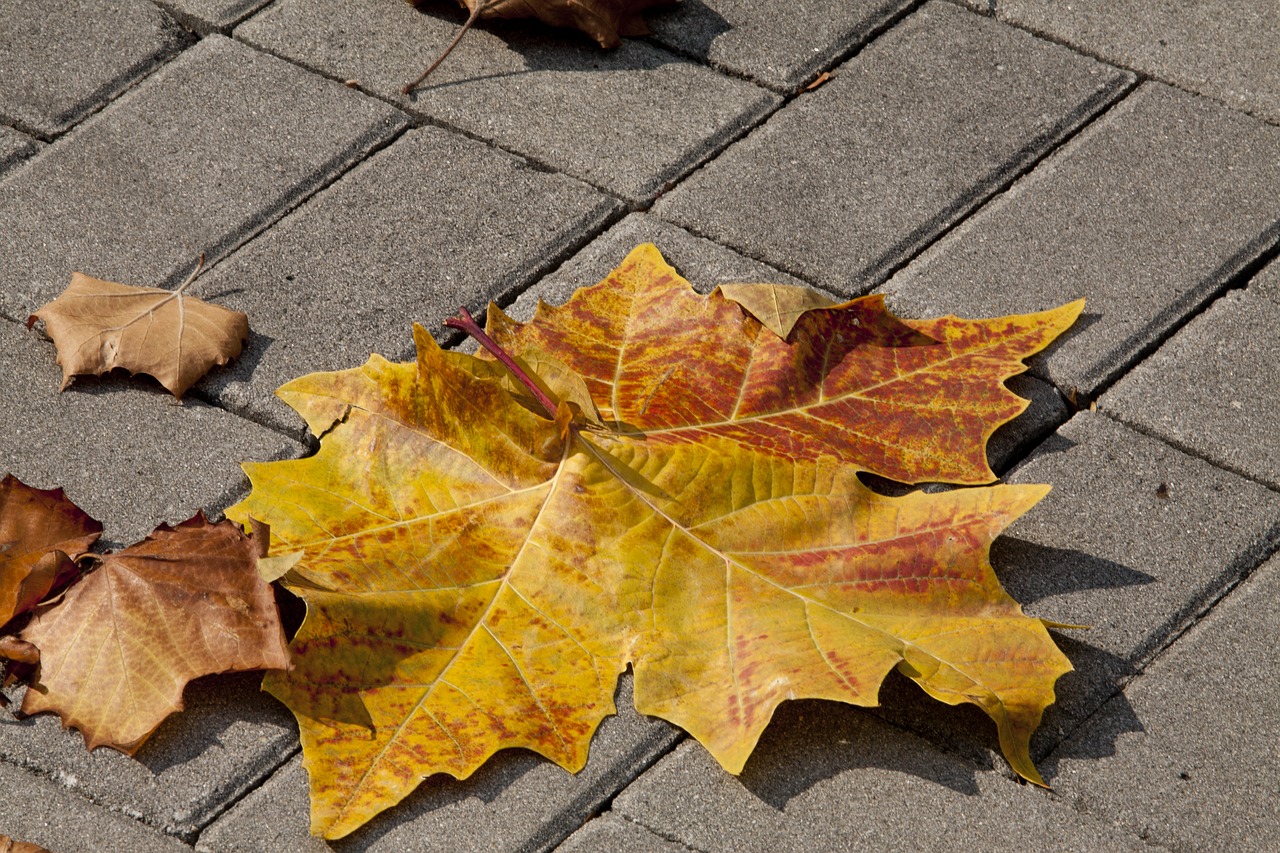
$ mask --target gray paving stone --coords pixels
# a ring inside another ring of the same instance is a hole
[[[1280,262],[1271,264],[1243,290],[1230,291],[1128,374],[1099,400],[1099,409],[1127,423],[1223,466],[1280,489],[1280,375],[1276,370],[1275,344],[1280,323]]]
[[[558,853],[688,853],[690,848],[683,844],[665,839],[634,822],[607,813],[588,822],[556,849]]]
[[[619,264],[634,247],[645,242],[653,242],[668,261],[700,292],[705,293],[724,283],[765,282],[803,285],[800,280],[704,238],[697,237],[681,228],[647,214],[631,214],[586,246],[560,267],[516,298],[505,310],[515,319],[526,321],[532,318],[539,299],[551,304],[564,304],[577,288],[597,283]],[[1025,375],[1014,378],[1009,384],[1014,391],[1032,402],[1024,414],[994,434],[989,445],[989,458],[995,471],[1003,471],[1067,419],[1069,413],[1064,401],[1051,385]]]
[[[912,4],[910,0],[845,0],[839,3],[790,4],[783,10],[769,0],[688,0],[667,11],[653,12],[647,16],[657,40],[683,54],[698,58],[725,72],[750,78],[777,91],[792,92],[870,39],[877,30]]]
[[[0,176],[37,152],[41,146],[37,141],[17,131],[4,126],[0,126]]]
[[[190,398],[179,405],[153,381],[137,378],[79,378],[59,395],[62,377],[54,346],[37,333],[8,321],[0,321],[0,452],[0,472],[11,473],[36,488],[64,487],[69,497],[105,525],[104,540],[117,545],[138,541],[162,522],[180,523],[202,508],[208,513],[220,511],[248,488],[238,464],[241,459],[280,458],[301,455],[303,447],[285,436]]]
[[[218,35],[204,40],[0,183],[0,314],[20,320],[66,287],[74,270],[125,283],[155,285],[184,279],[202,251],[212,263],[406,126],[406,117],[384,104]]]
[[[1006,478],[1011,483],[1049,483],[1053,490],[1032,510],[1012,524],[992,548],[992,560],[1002,584],[1027,613],[1058,622],[1091,626],[1087,631],[1059,631],[1055,637],[1076,669],[1057,682],[1057,703],[1049,708],[1032,742],[1033,757],[1042,758],[1074,730],[1094,725],[1086,719],[1225,589],[1258,565],[1280,542],[1280,495],[1133,431],[1103,415],[1084,412],[1073,417]],[[976,762],[986,763],[982,753],[995,746],[995,726],[976,708],[943,709],[906,680],[892,679],[881,694],[885,716]],[[1040,766],[1050,783],[1052,767]]]
[[[417,76],[457,29],[459,15],[418,12],[405,4],[380,0],[281,0],[236,29],[236,37],[341,80],[354,79],[362,89],[391,100],[417,117],[466,132],[603,188],[634,203],[645,202],[777,106],[779,97],[744,81],[732,79],[640,40],[627,39],[619,49],[605,52],[580,35],[514,23],[486,25],[471,32],[432,77],[410,96],[400,96],[400,86]],[[451,13],[446,3],[438,13]]]
[[[1280,849],[1280,707],[1275,700],[1276,639],[1280,632],[1280,559],[1271,559],[1129,685],[1123,697],[1109,704],[1049,760],[1057,766],[1056,787],[1073,807],[1130,829],[1152,845],[1186,851],[1216,849],[1262,851]]]
[[[134,851],[138,853],[178,853],[191,849],[175,839],[166,837],[128,818],[91,805],[53,782],[34,778],[17,768],[0,763],[0,785],[6,792],[0,800],[0,832],[16,840],[34,843],[58,853],[98,853],[103,850]]]
[[[225,33],[238,23],[257,10],[268,4],[272,0],[152,0],[167,11],[185,26],[202,35],[215,31]]]
[[[1110,2],[1106,0],[1074,0],[1069,5],[1038,0],[999,0],[995,10],[999,17],[1074,46],[1093,55],[1200,94],[1206,95],[1280,125],[1280,52],[1277,48],[1277,35],[1280,31],[1280,7],[1271,0],[1208,0],[1204,2],[1156,4]]]
[[[132,759],[106,747],[88,753],[80,733],[63,729],[57,716],[45,714],[17,721],[0,721],[0,768],[15,764],[27,770],[29,778],[52,781],[102,807],[142,822],[163,833],[192,842],[201,828],[268,776],[297,750],[298,743],[296,723],[285,708],[259,689],[259,672],[199,678],[184,691],[186,710],[167,719]],[[21,701],[22,689],[7,691],[15,706]],[[112,849],[90,843],[89,850]]]
[[[46,139],[57,136],[99,108],[181,50],[188,39],[174,21],[146,0],[114,0],[108,3],[79,0],[42,0],[38,4],[19,0],[0,0],[0,82],[0,119]]]
[[[623,676],[616,700],[620,714],[604,721],[597,733],[587,765],[576,777],[534,754],[522,751],[502,751],[468,779],[460,782],[442,774],[431,777],[399,805],[380,815],[350,836],[332,844],[308,834],[307,776],[299,758],[289,764],[200,835],[196,849],[208,853],[258,852],[301,853],[334,849],[403,853],[434,851],[490,853],[548,849],[571,834],[636,775],[669,750],[682,734],[661,720],[639,716],[632,704],[630,675]]]
[[[847,296],[865,291],[1047,151],[1130,84],[1131,76],[950,4],[934,2],[904,20],[840,68],[830,82],[802,96],[656,203],[655,214]]]
[[[393,360],[411,358],[412,324],[416,321],[443,337],[442,322],[464,304],[478,310],[490,299],[522,287],[621,211],[619,203],[572,179],[531,168],[525,161],[451,132],[428,127],[410,133],[351,172],[213,270],[201,282],[202,293],[249,315],[253,335],[241,359],[196,387],[228,408],[293,431],[303,430],[302,420],[272,394],[285,381],[315,371],[357,367],[374,351]]]
[[[1280,130],[1206,100],[1157,84],[1146,84],[1004,193],[951,232],[885,285],[892,306],[906,315],[952,313],[979,316],[1041,310],[1084,295],[1088,301],[1083,318],[1060,342],[1032,362],[1032,371],[1069,394],[1075,389],[1081,406],[1280,239]]]
[[[699,744],[688,741],[625,789],[613,802],[613,813],[696,850],[774,853],[778,851],[919,850],[1144,850],[1138,840],[1103,823],[1079,815],[1043,791],[1009,781],[998,774],[979,770],[940,752],[921,739],[886,724],[851,706],[809,701],[783,704],[739,778],[725,773]]]

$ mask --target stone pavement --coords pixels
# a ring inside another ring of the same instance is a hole
[[[873,712],[813,700],[783,705],[741,777],[730,777],[677,729],[630,710],[629,679],[576,777],[528,753],[505,752],[465,782],[434,776],[403,803],[337,843],[308,836],[306,786],[293,718],[247,675],[200,680],[134,761],[106,749],[91,754],[52,717],[0,721],[0,832],[55,850],[350,851],[504,850],[637,851],[1047,849],[1280,849],[1280,448],[1280,12],[1274,0],[1161,4],[1016,0],[863,0],[783,5],[771,0],[694,0],[650,17],[655,34],[606,53],[575,33],[505,23],[477,28],[429,82],[408,97],[397,94],[462,19],[449,0],[416,11],[400,0],[0,0],[0,469],[42,489],[61,485],[120,545],[201,509],[215,515],[247,493],[237,462],[305,456],[315,440],[271,391],[294,375],[409,354],[413,320],[433,329],[461,303],[476,311],[492,298],[521,315],[597,280],[638,243],[651,239],[701,289],[732,280],[802,281],[841,297],[882,290],[901,314],[988,316],[1041,309],[1086,296],[1086,316],[1012,385],[1034,405],[992,441],[992,463],[1010,482],[1053,483],[1054,491],[997,543],[992,556],[1005,587],[1034,615],[1093,627],[1059,636],[1074,665],[1032,746],[1051,792],[1015,782],[980,711],[940,706],[894,675]],[[253,333],[244,356],[207,377],[181,405],[145,380],[78,380],[63,394],[52,345],[21,322],[65,287],[73,270],[138,284],[176,285],[203,253],[210,268],[197,283],[201,297],[248,312]]]

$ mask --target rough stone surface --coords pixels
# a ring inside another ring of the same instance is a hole
[[[866,290],[1052,147],[1131,83],[1128,75],[949,4],[932,2],[893,28],[836,71],[832,81],[793,102],[653,206],[656,214],[841,294],[851,295]]]
[[[1083,818],[1045,792],[975,768],[937,751],[921,739],[888,725],[853,707],[809,701],[786,703],[779,710],[740,777],[724,772],[698,743],[687,742],[628,787],[613,801],[613,813],[696,850],[727,850],[766,853],[834,850],[969,851],[980,849],[1141,850],[1141,842],[1100,822]]]
[[[999,0],[995,7],[997,16],[1141,73],[1221,101],[1280,125],[1280,53],[1277,49],[1277,36],[1280,32],[1280,6],[1271,0],[1204,0],[1192,3],[1117,3],[1110,0],[1074,0],[1069,4],[1029,0]]]
[[[101,278],[143,285],[175,284],[189,273],[202,251],[210,263],[261,229],[406,125],[406,117],[384,104],[220,36],[207,38],[0,183],[0,313],[20,321],[67,286],[72,271],[79,270]]]
[[[15,767],[0,762],[0,785],[6,793],[0,800],[0,832],[15,840],[29,842],[59,853],[98,853],[103,850],[134,851],[138,853],[178,853],[191,849],[175,839],[161,836],[129,818],[91,805],[73,793],[74,785],[58,785],[50,781],[34,778]]]
[[[515,22],[488,24],[469,33],[447,61],[410,96],[400,96],[400,86],[418,75],[438,47],[448,44],[458,26],[458,14],[439,17],[383,0],[283,0],[236,29],[236,37],[339,79],[354,79],[362,89],[394,101],[413,115],[466,132],[603,188],[633,202],[642,202],[714,153],[776,106],[778,97],[747,82],[734,80],[640,40],[628,39],[617,50],[605,51],[581,36]]]
[[[19,132],[0,125],[0,176],[37,152],[41,146],[37,141]]]
[[[152,0],[165,9],[185,26],[200,34],[206,34],[214,31],[225,32],[237,23],[255,11],[267,5],[272,0]]]
[[[1150,844],[1176,850],[1275,850],[1280,845],[1280,707],[1275,700],[1276,639],[1280,632],[1280,558],[1272,558],[1148,668],[1048,761],[1057,767],[1055,787],[1077,810],[1114,822],[1140,835]]]
[[[556,849],[557,853],[688,853],[689,849],[686,845],[662,838],[637,823],[607,813],[588,822]]]
[[[271,394],[280,384],[308,372],[358,367],[374,352],[397,361],[412,357],[412,323],[417,322],[443,337],[442,320],[454,315],[460,305],[481,309],[486,301],[523,286],[621,210],[617,202],[572,179],[534,169],[521,159],[443,130],[427,128],[410,133],[356,169],[212,271],[201,282],[202,292],[217,302],[251,316],[251,339],[241,359],[196,387],[228,408],[297,432],[303,428],[301,419]]]
[[[35,3],[22,0],[0,0],[0,119],[46,139],[57,136],[99,108],[178,52],[187,40],[180,27],[152,3],[141,0],[88,3],[81,0],[43,0]]]
[[[1077,389],[1081,406],[1280,238],[1280,130],[1206,100],[1157,84],[1146,84],[1028,175],[932,247],[885,286],[895,309],[909,315],[958,314],[976,316],[1041,310],[1084,295],[1087,311],[1073,330],[1033,363],[1033,371],[1067,393]]]
[[[1033,757],[1042,757],[1082,724],[1130,677],[1228,587],[1254,568],[1280,543],[1280,495],[1135,432],[1100,414],[1077,414],[1006,478],[1011,483],[1045,483],[1053,486],[1047,497],[1007,529],[992,549],[992,560],[1002,584],[1028,614],[1063,623],[1089,626],[1088,630],[1058,632],[1059,644],[1077,670],[1058,680],[1056,704],[1050,707],[1032,742]],[[905,680],[893,679],[882,694],[886,716],[979,763],[986,763],[981,750],[995,745],[995,726],[975,707],[931,711],[938,704]]]
[[[78,378],[60,395],[62,373],[56,362],[56,349],[37,332],[0,320],[0,460],[0,472],[10,472],[29,485],[44,489],[64,487],[69,498],[105,525],[104,540],[119,545],[138,541],[162,522],[177,523],[190,517],[200,508],[213,513],[230,504],[248,486],[237,461],[254,458],[283,458],[299,455],[304,449],[294,441],[222,410],[189,399],[180,404],[151,380],[118,376]]]
[[[619,714],[604,721],[595,736],[587,766],[575,776],[523,749],[500,752],[467,780],[459,781],[442,774],[430,777],[395,809],[385,812],[334,846],[308,833],[307,776],[298,758],[201,834],[196,848],[205,853],[257,853],[266,849],[278,853],[356,849],[373,853],[423,853],[427,851],[488,853],[549,849],[576,830],[621,788],[674,745],[682,733],[662,721],[637,714],[632,703],[630,675],[622,677],[616,699]]]
[[[185,710],[167,719],[132,759],[107,747],[88,753],[80,733],[62,728],[58,717],[48,714],[0,723],[0,768],[13,763],[54,781],[97,805],[146,823],[163,833],[192,841],[200,829],[284,763],[298,748],[297,730],[292,717],[284,707],[259,689],[261,673],[210,676],[191,683],[184,693]],[[6,691],[16,707],[21,701],[22,689]]]
[[[658,41],[683,54],[693,56],[731,74],[745,76],[778,91],[791,92],[812,80],[816,75],[856,49],[895,16],[911,5],[910,0],[843,0],[837,3],[800,3],[781,6],[774,0],[687,0],[668,10],[651,12],[647,17]]]
[[[1218,464],[1280,489],[1280,374],[1276,369],[1274,346],[1280,326],[1280,261],[1268,267],[1243,290],[1230,291],[1133,370],[1099,401],[1099,408],[1125,422]]]

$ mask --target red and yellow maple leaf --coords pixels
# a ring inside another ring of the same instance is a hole
[[[992,321],[899,321],[874,297],[800,313],[785,341],[723,295],[699,296],[646,245],[603,282],[521,327],[491,310],[488,331],[525,364],[562,363],[580,378],[544,383],[560,409],[552,420],[509,392],[498,364],[441,349],[416,327],[417,362],[397,365],[375,356],[362,368],[302,377],[277,392],[324,438],[314,458],[245,466],[255,491],[228,515],[268,521],[275,553],[300,553],[289,586],[307,601],[308,615],[291,648],[295,668],[265,681],[298,717],[312,792],[313,831],[338,838],[401,799],[433,772],[466,777],[498,749],[525,746],[574,771],[584,765],[591,733],[612,708],[617,676],[632,664],[637,708],[684,726],[732,773],[740,770],[780,701],[808,696],[874,706],[882,678],[895,666],[942,702],[977,704],[995,720],[1003,750],[1018,773],[1039,782],[1027,745],[1060,675],[1071,668],[1039,620],[1026,616],[1001,589],[987,559],[992,538],[1045,493],[1045,486],[1002,486],[891,498],[867,490],[856,475],[867,470],[904,480],[990,481],[984,440],[1025,405],[1002,382],[1073,320],[1080,307]],[[603,423],[590,425],[575,389],[590,389]]]

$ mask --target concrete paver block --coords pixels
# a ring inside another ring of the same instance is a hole
[[[15,840],[29,842],[58,853],[99,853],[104,850],[135,851],[139,853],[180,853],[191,849],[176,839],[163,836],[129,818],[92,805],[51,781],[35,778],[16,767],[0,762],[0,785],[6,793],[0,800],[0,832]]]
[[[910,316],[949,313],[978,316],[1041,310],[1084,295],[1086,314],[1064,338],[1032,362],[1032,371],[1068,393],[1077,389],[1082,404],[1280,239],[1280,130],[1206,100],[1157,84],[1146,84],[1004,193],[934,245],[884,286],[895,309]]]
[[[4,126],[0,126],[0,176],[37,152],[41,146],[39,142],[19,132]]]
[[[0,119],[46,139],[57,136],[99,108],[181,50],[187,39],[180,26],[147,0],[120,0],[110,3],[96,3],[79,0],[43,0],[37,4],[18,0],[0,0],[0,81]]]
[[[442,322],[463,305],[479,310],[490,299],[521,288],[621,211],[621,205],[578,181],[532,168],[519,158],[438,128],[411,132],[352,171],[206,275],[200,290],[220,304],[248,313],[253,334],[242,358],[196,387],[226,407],[295,432],[303,429],[302,420],[272,394],[284,382],[310,372],[358,367],[374,352],[397,361],[412,358],[412,323],[417,322],[443,337]]]
[[[705,0],[695,3],[682,3],[668,10],[651,12],[647,16],[657,40],[677,51],[702,60],[729,73],[744,76],[783,93],[792,92],[868,40],[895,15],[912,5],[910,0],[845,0],[839,3],[811,4],[791,4],[781,9],[773,0]]]
[[[1160,4],[1110,2],[1106,0],[1074,0],[1069,4],[1027,0],[999,0],[995,7],[998,17],[1150,76],[1215,99],[1280,125],[1280,56],[1277,52],[1277,36],[1280,32],[1280,7],[1271,0],[1207,0],[1203,2]]]
[[[690,848],[683,844],[662,838],[635,822],[618,817],[610,812],[588,822],[556,849],[557,853],[689,853]]]
[[[418,75],[458,28],[458,16],[440,17],[386,0],[282,0],[237,28],[236,37],[341,80],[354,79],[362,89],[391,100],[417,117],[460,130],[605,189],[634,203],[644,202],[718,150],[777,105],[779,97],[744,81],[730,78],[640,40],[628,39],[616,50],[604,51],[582,35],[515,22],[488,24],[472,31],[439,69],[410,96],[400,95],[400,86]]]
[[[204,40],[0,183],[0,313],[20,321],[67,286],[72,270],[138,285],[175,284],[189,273],[201,251],[211,263],[264,227],[408,124],[405,116],[386,105],[218,35]]]
[[[1099,408],[1144,432],[1158,436],[1210,461],[1280,489],[1280,374],[1276,370],[1276,342],[1280,319],[1280,262],[1273,262],[1243,290],[1230,291],[1128,374],[1099,400]]]
[[[257,10],[268,4],[272,0],[153,0],[185,26],[203,35],[216,31],[225,33],[236,24]]]
[[[549,849],[576,830],[620,789],[673,746],[683,734],[665,722],[638,714],[633,707],[630,674],[621,678],[616,699],[619,715],[604,720],[595,737],[586,767],[574,776],[548,761],[523,750],[502,750],[467,780],[459,781],[441,773],[427,779],[413,794],[333,846],[309,833],[308,781],[300,759],[294,760],[200,835],[196,847],[204,853],[307,853],[314,851],[357,849],[371,853],[471,853]]]
[[[1131,83],[1132,76],[947,3],[929,3],[837,69],[832,81],[796,100],[654,204],[657,215],[846,296],[865,291],[1064,138]]]
[[[637,244],[653,242],[667,259],[699,292],[705,293],[724,283],[763,282],[803,285],[798,279],[648,214],[632,214],[610,228],[551,274],[519,295],[505,310],[513,318],[525,322],[532,318],[539,299],[551,304],[564,304],[577,288],[594,285],[607,276]],[[1031,401],[1027,411],[993,435],[988,447],[989,462],[997,472],[1005,469],[1070,416],[1063,400],[1052,386],[1023,374],[1008,383],[1015,392]]]
[[[992,548],[992,562],[1004,587],[1028,614],[1058,622],[1091,626],[1085,631],[1064,631],[1054,634],[1076,670],[1057,681],[1057,703],[1049,708],[1032,742],[1033,757],[1042,757],[1079,726],[1091,727],[1086,719],[1223,590],[1254,568],[1280,543],[1280,495],[1135,432],[1101,414],[1081,413],[1064,425],[1006,478],[1011,483],[1049,483],[1053,490],[1028,513],[1014,522]],[[882,693],[886,717],[978,762],[982,751],[995,745],[995,726],[976,708],[933,710],[938,704],[913,685],[894,678]]]
[[[1075,809],[1125,827],[1153,845],[1177,850],[1233,849],[1258,851],[1280,849],[1280,707],[1275,700],[1276,641],[1280,633],[1280,559],[1274,557],[1226,598],[1127,687],[1123,696],[1110,703],[1048,760],[1058,767],[1054,786]]]
[[[697,742],[687,742],[640,777],[613,800],[613,813],[695,850],[727,850],[755,853],[849,850],[970,851],[977,849],[1140,850],[1140,841],[1099,821],[1083,818],[1045,792],[978,769],[942,753],[919,738],[881,722],[860,709],[831,702],[786,702],[777,712],[740,777],[725,772]]]

